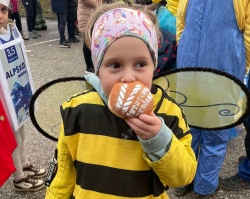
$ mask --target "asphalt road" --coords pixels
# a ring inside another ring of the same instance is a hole
[[[70,48],[67,49],[63,48],[59,48],[59,40],[56,20],[47,20],[48,30],[40,31],[42,37],[25,41],[26,48],[34,82],[36,89],[38,88],[47,82],[58,78],[72,76],[83,76],[85,69],[85,65],[82,53],[82,45],[83,39],[80,38],[81,42],[76,44],[72,44]],[[46,169],[48,168],[50,161],[53,155],[56,143],[45,137],[36,130],[30,121],[25,124],[26,134],[26,150],[28,157],[32,164],[42,167]],[[230,176],[237,172],[237,165],[238,157],[245,154],[243,142],[245,131],[243,131],[238,137],[234,139],[229,143],[227,155],[220,174],[222,178]],[[14,191],[11,176],[4,185],[0,189],[0,199],[43,199],[45,194],[45,189],[40,191],[31,193],[27,192],[19,193]],[[250,189],[237,192],[232,191],[228,191],[221,189],[218,194],[210,198],[217,199],[250,199]],[[190,199],[194,198],[193,192],[183,197],[179,199]],[[174,199],[179,198],[172,195],[172,188],[168,192],[170,198]],[[24,19],[22,17],[23,27],[26,31],[26,24]],[[49,119],[45,113],[43,117],[44,121],[48,121]],[[49,97],[48,101],[50,101],[50,95]],[[56,95],[56,90],[54,94]]]

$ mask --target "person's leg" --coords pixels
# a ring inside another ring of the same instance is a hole
[[[43,10],[40,3],[40,0],[37,0],[37,13],[36,20],[35,29],[38,30],[47,30],[47,27],[45,19],[43,16]]]
[[[21,139],[20,155],[20,159],[21,161],[22,167],[25,167],[29,165],[30,164],[27,158],[27,156],[25,148],[25,135],[24,126],[23,126],[18,130],[19,136]]]
[[[19,12],[14,13],[16,14],[16,24],[21,35],[24,40],[29,40],[29,37],[24,34],[22,30],[22,25],[20,16]]]
[[[246,130],[246,134],[244,142],[245,146],[246,154],[246,158],[243,159],[238,166],[238,176],[244,180],[244,181],[249,182],[250,182],[250,121],[250,116],[247,116],[249,117],[245,120],[244,125]],[[250,88],[250,81],[248,81],[248,85],[247,83],[248,88]],[[250,188],[250,183],[248,187]]]
[[[31,177],[38,178],[44,177],[46,173],[45,169],[42,169],[36,168],[28,161],[26,152],[25,147],[25,133],[24,126],[23,126],[19,129],[18,133],[19,132],[22,142],[22,145],[20,149],[20,158],[22,166],[24,173]]]
[[[224,161],[227,150],[227,145],[229,141],[229,131],[227,130],[214,131],[206,130],[201,130],[197,129],[195,130],[200,131],[201,137],[200,153],[198,159],[198,164],[196,174],[194,181],[194,190],[197,194],[202,195],[209,195],[213,194],[218,191],[221,185],[221,181],[219,175],[222,165]],[[193,135],[193,130],[192,133]]]
[[[55,14],[57,15],[57,23],[58,21],[57,26],[59,32],[60,21],[60,17],[59,13]],[[59,34],[60,36],[60,31]]]
[[[89,72],[94,72],[93,62],[92,61],[91,52],[90,50],[85,43],[84,41],[83,46],[83,53],[86,65],[86,71]]]
[[[66,16],[68,15],[61,13],[59,13],[57,14],[58,18],[58,28],[60,39],[60,40],[64,40],[65,39],[65,35],[66,21]]]
[[[36,21],[37,11],[37,0],[32,0],[32,7],[33,11],[32,20],[32,31],[37,37],[41,37],[41,34],[38,33],[35,28]]]
[[[248,116],[248,117],[244,123],[245,128],[246,130],[246,134],[244,142],[245,146],[246,154],[247,157],[250,161],[250,116]]]
[[[67,19],[67,26],[68,36],[69,38],[73,38],[74,36],[74,22],[68,18]]]
[[[75,36],[75,21],[72,20],[68,18],[67,21],[68,38],[68,41],[71,43],[76,43],[80,42]]]
[[[32,21],[33,13],[32,4],[32,0],[22,0],[23,5],[25,9],[26,17],[28,31],[31,32],[32,30]]]
[[[29,35],[30,38],[35,39],[37,38],[37,35],[32,32],[33,28],[33,0],[22,0],[23,5],[24,5],[26,16],[27,25],[28,29]]]
[[[16,167],[16,171],[12,174],[14,179],[13,180],[15,191],[36,191],[41,189],[45,186],[43,180],[33,179],[34,178],[40,178],[45,176],[46,172],[44,169],[38,169],[32,166],[29,162],[27,158],[27,157],[24,144],[25,136],[24,126],[23,126],[16,132],[14,132],[15,137],[18,145],[12,155],[15,167]],[[29,168],[26,173],[23,167]]]
[[[37,0],[32,0],[33,13],[32,20],[32,31],[35,30],[35,25],[37,13]]]
[[[247,133],[245,139],[245,147],[247,156],[241,157],[241,161],[238,164],[238,173],[237,173],[234,175],[229,177],[222,180],[222,187],[227,190],[232,191],[238,191],[244,189],[250,189],[250,156],[249,158],[250,152],[250,128],[250,117],[248,117],[244,123],[245,128]]]
[[[67,17],[67,15],[62,13],[57,13],[58,21],[58,28],[60,39],[60,41],[59,46],[65,48],[69,48],[70,46],[70,44],[66,41],[65,36],[65,32]]]
[[[247,133],[245,139],[245,146],[247,158],[250,160],[250,117],[249,115],[244,124],[244,125]],[[247,82],[247,86],[250,91],[250,73],[248,73]]]
[[[244,142],[245,146],[246,153],[246,157],[239,163],[238,168],[238,176],[242,179],[238,179],[239,188],[250,189],[250,116],[249,116],[244,123],[244,125],[246,129],[246,134]],[[236,180],[236,177],[235,178]]]
[[[16,170],[13,174],[14,181],[18,181],[21,180],[26,177],[26,176],[23,171],[22,163],[20,155],[21,154],[21,150],[23,142],[19,131],[15,132],[14,133],[17,143],[17,146],[12,155],[13,160]]]
[[[232,191],[238,191],[244,189],[250,189],[250,116],[248,116],[248,117],[243,124],[245,124],[244,125],[246,132],[245,140],[244,141],[246,153],[246,156],[242,156],[238,159],[240,160],[238,166],[238,173],[230,177],[223,179],[222,183],[222,187],[227,190]],[[249,90],[250,88],[250,82],[248,79],[247,86]],[[250,77],[246,78],[249,79],[249,78]]]

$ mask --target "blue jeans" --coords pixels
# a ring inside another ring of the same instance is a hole
[[[191,128],[192,138],[192,147],[197,158],[198,164],[196,174],[194,180],[194,191],[200,194],[205,195],[214,193],[218,185],[218,179],[220,171],[226,155],[227,149],[227,145],[229,141],[229,130],[219,130],[215,131],[209,130],[204,130],[193,128]]]

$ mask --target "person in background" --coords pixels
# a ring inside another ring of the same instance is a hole
[[[222,188],[223,188],[230,191],[238,191],[244,189],[250,189],[250,116],[247,116],[249,117],[245,120],[244,125],[246,130],[246,134],[244,142],[244,144],[246,152],[246,156],[242,156],[239,158],[238,173],[237,173],[234,175],[224,179],[222,179]],[[250,84],[249,77],[248,77],[248,81],[247,84],[249,90],[250,88]],[[250,75],[250,73],[248,73],[248,76]]]
[[[189,67],[203,67],[220,70],[232,75],[243,82],[245,74],[249,70],[250,62],[250,0],[209,0],[179,0],[179,4],[177,14],[177,39],[178,43],[177,56],[177,69]],[[198,162],[197,172],[193,182],[187,186],[178,188],[174,190],[175,196],[182,196],[193,189],[197,198],[207,198],[217,193],[221,187],[222,181],[219,174],[227,152],[227,146],[230,140],[230,129],[220,130],[204,130],[195,128],[191,128],[191,132],[193,137],[192,143],[192,147],[196,155]],[[203,122],[209,122],[205,120]]]
[[[77,10],[78,4],[77,0],[68,0],[68,6],[67,21],[68,37],[68,41],[71,43],[76,43],[81,42],[76,38],[75,33],[76,35],[75,23],[77,20]]]
[[[92,56],[95,69],[95,74],[84,75],[86,79],[94,88],[83,92],[73,97],[68,101],[62,104],[61,109],[62,121],[56,156],[58,165],[54,178],[46,190],[46,199],[94,198],[142,198],[146,199],[161,198],[167,198],[166,186],[175,186],[188,184],[192,181],[195,174],[197,163],[195,156],[191,148],[192,137],[183,112],[179,106],[169,97],[165,91],[152,83],[154,70],[157,64],[159,30],[156,17],[151,11],[134,9],[123,3],[114,3],[100,5],[89,19],[85,36],[86,43],[91,49]],[[108,97],[113,86],[118,82],[129,83],[140,81],[150,89],[154,99],[154,110],[149,114],[142,114],[137,117],[121,119],[113,114],[108,107]]]
[[[15,137],[18,145],[16,149],[14,151],[12,155],[14,163],[16,170],[12,175],[13,175],[13,183],[15,191],[22,191],[20,192],[27,191],[37,191],[43,188],[44,188],[44,182],[42,178],[45,177],[46,173],[45,169],[39,168],[36,167],[29,162],[27,158],[24,141],[25,143],[25,130],[23,125],[17,132],[14,132]]]
[[[68,0],[51,0],[52,11],[55,13],[56,13],[58,22],[58,29],[60,38],[59,45],[62,48],[68,48],[70,47],[70,43],[65,37],[65,32],[67,21],[67,14]]]
[[[46,21],[43,15],[43,10],[40,3],[40,0],[37,0],[37,15],[36,19],[35,28],[37,30],[47,30],[47,26]]]
[[[16,170],[15,171],[12,175],[13,175],[13,183],[15,191],[36,191],[41,189],[44,187],[44,183],[42,179],[46,174],[46,173],[45,169],[43,169],[37,168],[28,161],[25,149],[24,140],[25,142],[25,133],[24,126],[22,126],[17,130],[19,131],[14,132],[15,139],[17,143],[17,146],[12,154],[13,162]],[[0,18],[0,28],[2,29],[4,25],[8,23],[8,9],[10,1],[11,0],[0,0],[0,13],[1,11]]]
[[[78,0],[78,4],[77,15],[78,26],[79,32],[83,34],[84,37],[86,30],[86,26],[89,19],[92,13],[96,8],[102,4],[102,0]],[[83,55],[85,60],[86,66],[86,73],[93,73],[94,71],[93,62],[92,64],[91,56],[91,52],[89,48],[87,46],[84,38],[83,47]]]
[[[37,13],[37,0],[22,0],[23,5],[25,9],[27,25],[28,29],[29,38],[36,39],[38,38],[36,37],[41,37],[41,35],[35,30],[35,26]]]
[[[15,22],[19,32],[20,32],[21,35],[24,40],[29,40],[29,37],[25,35],[22,29],[22,25],[21,20],[19,13],[19,1],[17,0],[10,0],[9,16],[9,18],[10,18]]]

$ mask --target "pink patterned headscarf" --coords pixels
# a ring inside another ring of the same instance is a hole
[[[131,36],[139,38],[145,42],[149,48],[152,55],[155,66],[156,68],[158,56],[158,44],[156,31],[154,26],[151,20],[147,15],[140,11],[127,8],[115,8],[105,13],[99,17],[95,23],[92,34],[91,51],[92,55],[92,59],[96,74],[98,74],[99,68],[102,62],[105,52],[110,44],[117,39],[123,36]]]

